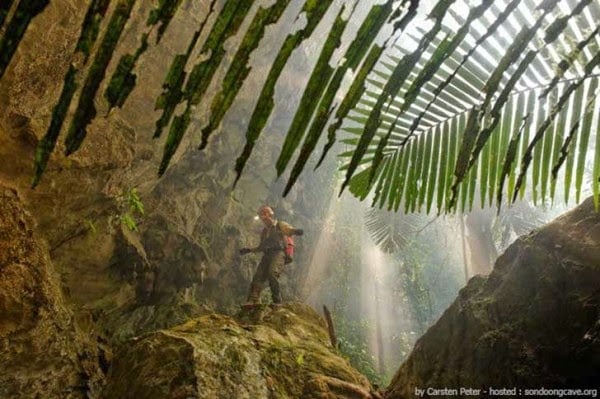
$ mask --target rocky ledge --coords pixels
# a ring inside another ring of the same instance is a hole
[[[264,307],[249,313],[243,310],[235,318],[214,313],[202,316],[174,328],[154,332],[130,341],[115,356],[102,398],[232,398],[243,399],[280,398],[375,399],[380,397],[372,388],[367,379],[358,372],[332,348],[323,319],[311,308],[303,304],[291,303],[276,308]]]

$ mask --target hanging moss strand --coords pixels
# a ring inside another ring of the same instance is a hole
[[[0,41],[0,79],[3,76],[20,42],[32,19],[37,15],[43,11],[45,7],[49,4],[49,0],[21,0],[18,5],[13,16],[7,25],[6,30]],[[10,7],[5,8],[4,19]]]
[[[183,0],[159,0],[159,3],[157,7],[151,11],[147,21],[147,26],[154,26],[159,24],[157,32],[157,36],[156,43],[158,44],[171,21],[181,4]]]
[[[162,109],[163,111],[160,117],[155,124],[155,131],[153,137],[158,138],[162,134],[162,130],[169,124],[176,107],[183,100],[183,85],[187,75],[184,69],[210,16],[214,11],[216,0],[212,0],[209,10],[202,21],[199,27],[195,32],[189,44],[185,54],[179,54],[175,56],[172,62],[162,86],[163,91],[156,100],[155,109]]]
[[[179,145],[190,121],[190,113],[187,109],[183,114],[175,117],[172,124],[164,147],[163,156],[159,169],[158,175],[162,176],[166,170],[171,159]]]
[[[247,1],[239,2],[230,0],[226,3],[203,46],[202,52],[210,52],[210,57],[205,61],[198,63],[191,72],[185,89],[181,95],[187,102],[185,111],[177,119],[177,125],[171,127],[165,146],[165,149],[159,170],[159,177],[165,172],[171,158],[175,153],[189,125],[192,105],[198,104],[211,81],[225,54],[224,43],[228,38],[236,34],[243,21],[252,5],[253,1]]]
[[[322,50],[314,67],[295,114],[287,134],[279,157],[276,163],[277,175],[280,177],[303,137],[307,126],[306,122],[311,120],[314,111],[318,103],[315,99],[319,98],[319,94],[322,90],[323,82],[327,82],[335,70],[329,63],[334,51],[341,45],[341,37],[351,16],[344,19],[342,15],[346,7],[342,7],[338,14],[326,39]]]
[[[289,0],[281,0],[276,2],[269,8],[259,8],[231,63],[223,81],[221,90],[215,96],[211,105],[210,119],[208,124],[202,131],[202,142],[206,143],[214,130],[218,127],[227,111],[230,107],[242,86],[251,69],[248,65],[249,61],[250,55],[258,46],[264,35],[266,27],[277,22],[289,3]]]
[[[304,28],[291,35],[287,36],[270,70],[250,120],[246,135],[246,144],[241,155],[237,158],[235,167],[236,175],[235,184],[237,182],[252,151],[255,143],[263,129],[269,117],[274,106],[273,96],[276,83],[287,61],[296,47],[306,38],[310,36],[327,11],[333,0],[325,0],[319,1],[307,0],[304,5],[302,11],[306,13],[307,22]]]
[[[252,5],[254,0],[239,1],[229,0],[221,11],[201,50],[202,54],[210,54],[209,58],[196,64],[190,74],[184,93],[186,100],[192,104],[198,104],[201,100],[224,56],[226,52],[224,46],[225,41],[236,34]]]
[[[52,112],[51,122],[45,135],[36,148],[36,154],[34,160],[34,175],[32,179],[32,187],[37,186],[47,165],[50,155],[54,149],[74,95],[77,89],[76,79],[79,69],[71,64],[65,76],[62,90],[59,99]],[[83,21],[79,38],[75,48],[75,53],[80,53],[84,55],[84,65],[88,58],[90,49],[94,44],[98,35],[99,24],[105,15],[107,8],[109,4],[109,0],[94,0],[89,6]]]
[[[105,16],[111,0],[94,0],[88,8],[82,26],[80,35],[76,47],[76,52],[81,52],[84,56],[84,63],[87,63],[91,50],[96,42],[99,32],[101,22]]]
[[[105,97],[109,105],[109,112],[114,106],[122,107],[135,86],[137,78],[133,71],[140,57],[148,48],[148,38],[151,33],[153,28],[158,25],[156,44],[158,44],[175,13],[181,4],[181,0],[174,1],[160,0],[158,5],[155,9],[151,10],[147,23],[151,28],[141,35],[140,44],[134,54],[129,54],[122,56],[116,69],[112,76],[105,92]]]
[[[0,3],[0,28],[1,28],[8,14],[11,7],[14,2],[14,0],[6,0]]]
[[[133,55],[129,54],[122,56],[118,64],[116,69],[111,78],[104,95],[109,105],[109,111],[114,107],[122,107],[129,95],[135,87],[137,76],[132,72],[139,58],[148,49],[148,37],[149,33],[145,33],[142,37],[140,46]]]
[[[65,154],[69,155],[77,150],[85,138],[87,127],[96,115],[96,110],[94,104],[94,99],[101,82],[105,76],[106,70],[118,42],[135,3],[135,0],[121,0],[118,4],[109,22],[107,29],[94,60],[89,70],[82,89],[78,106],[68,131],[65,142],[66,146]]]
[[[348,61],[341,68],[344,74],[349,67],[355,71],[364,57],[364,61],[336,112],[334,121],[328,129],[328,138],[315,168],[319,167],[336,140],[336,132],[341,126],[343,120],[356,105],[366,89],[365,83],[368,75],[372,72],[377,62],[380,58],[390,39],[386,40],[383,46],[373,45],[365,59],[365,54],[388,18],[393,2],[389,2],[382,5],[373,7],[369,14],[359,29],[356,39],[349,47],[345,57]],[[403,30],[416,14],[419,4],[419,0],[406,0],[390,16],[391,21],[397,19],[404,10],[403,6],[408,2],[408,9],[402,17],[393,24],[393,32],[390,37],[394,36],[398,31]],[[342,80],[334,80],[335,85],[331,84],[329,90],[338,90]]]
[[[46,134],[38,144],[36,149],[34,163],[34,175],[32,181],[32,187],[37,186],[46,168],[48,161],[57,141],[62,125],[67,113],[70,104],[77,87],[75,80],[77,70],[72,66],[70,66],[66,76],[63,88],[58,102],[53,110],[50,125]]]

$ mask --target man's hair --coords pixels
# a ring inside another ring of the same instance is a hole
[[[274,215],[274,211],[273,210],[270,206],[266,205],[263,205],[258,209],[257,214],[260,214],[266,211],[272,216]]]

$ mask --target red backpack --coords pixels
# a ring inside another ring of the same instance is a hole
[[[294,251],[294,240],[293,236],[285,236],[284,234],[285,249],[284,247],[285,257],[285,263],[287,264],[292,262],[293,261]]]
[[[280,232],[282,236],[282,242],[284,246],[283,251],[284,249],[285,257],[285,264],[289,264],[293,261],[294,253],[294,240],[293,236],[288,236],[283,234],[283,233],[280,228]],[[278,226],[279,228],[279,223]]]

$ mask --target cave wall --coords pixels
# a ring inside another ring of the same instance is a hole
[[[82,332],[74,321],[74,316],[63,296],[47,248],[34,231],[34,223],[15,190],[0,182],[0,277],[0,374],[0,398],[33,397],[42,394],[46,397],[83,398],[98,394],[103,372],[101,365],[106,359],[101,347],[92,337]]]
[[[280,217],[307,230],[307,236],[297,242],[297,263],[283,278],[284,294],[290,299],[296,296],[295,280],[303,270],[303,250],[309,248],[319,224],[311,216],[323,201],[317,189],[301,182],[287,199],[281,199],[282,183],[275,181],[274,160],[288,116],[274,118],[270,125],[277,134],[264,139],[251,158],[242,179],[233,191],[233,163],[244,143],[245,119],[239,116],[250,109],[251,94],[261,82],[250,79],[223,125],[224,134],[216,134],[205,151],[196,150],[198,134],[188,135],[163,178],[156,178],[165,138],[151,139],[160,112],[152,111],[171,57],[185,50],[186,43],[179,38],[191,36],[210,6],[206,1],[184,1],[158,46],[151,46],[138,63],[136,72],[140,81],[122,108],[108,109],[103,93],[107,82],[103,81],[95,101],[98,114],[89,126],[86,139],[79,151],[66,158],[61,136],[40,184],[34,189],[30,188],[35,148],[47,129],[69,65],[82,62],[72,56],[87,5],[83,2],[56,0],[32,20],[0,84],[0,179],[15,188],[35,221],[36,231],[47,243],[62,291],[79,324],[91,335],[99,332],[109,340],[120,341],[136,334],[176,324],[206,311],[206,306],[225,312],[233,312],[245,297],[258,258],[241,259],[237,252],[241,245],[255,245],[260,227],[253,219],[257,206],[266,202],[274,206]],[[136,49],[152,2],[137,2],[105,76],[110,76],[120,56]],[[144,206],[144,215],[134,213],[136,232],[120,222],[130,211],[125,198],[136,189]],[[196,130],[206,118],[203,102],[197,107],[192,126]],[[267,32],[267,39],[276,42],[284,39],[279,30],[288,28],[284,19],[280,27]],[[226,57],[218,73],[223,74],[230,59]],[[287,19],[299,10],[291,8]],[[297,79],[289,90],[297,90]],[[207,97],[216,89],[210,86]],[[263,53],[265,62],[271,55]],[[232,40],[241,40],[241,33]]]

